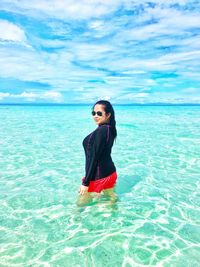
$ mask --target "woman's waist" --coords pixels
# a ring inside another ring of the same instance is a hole
[[[96,180],[102,178],[104,178],[110,175],[115,172],[116,172],[116,168],[113,162],[112,164],[104,166],[102,165],[97,165],[97,166],[94,176],[92,180]]]
[[[110,159],[111,160],[104,161],[106,160],[102,161],[98,160],[100,161],[97,161],[97,167],[101,168],[102,169],[111,169],[115,168],[114,162]]]

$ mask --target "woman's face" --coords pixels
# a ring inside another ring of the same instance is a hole
[[[98,125],[109,122],[110,115],[112,114],[108,113],[107,115],[104,109],[104,106],[100,104],[96,104],[94,107],[93,111],[95,112],[95,116],[94,114],[93,118],[97,125]],[[102,115],[103,116],[99,116],[100,114],[98,116],[99,111]]]

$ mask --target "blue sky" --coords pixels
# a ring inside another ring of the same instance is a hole
[[[0,5],[0,103],[91,103],[100,99],[106,99],[114,103],[200,103],[200,1],[180,0],[129,1],[123,0],[84,0],[80,1],[62,0],[36,0],[32,1],[20,0],[1,0]]]

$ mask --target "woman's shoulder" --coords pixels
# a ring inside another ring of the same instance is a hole
[[[105,125],[99,125],[95,130],[95,132],[94,130],[95,135],[105,135],[107,128]]]
[[[102,137],[103,139],[103,137],[107,139],[110,131],[110,125],[106,124],[101,124],[103,125],[100,125],[96,128],[95,133],[95,135],[98,137]]]
[[[107,124],[101,124],[103,125],[99,125],[96,130],[98,131],[105,132],[109,129],[108,128],[112,127],[111,126]]]

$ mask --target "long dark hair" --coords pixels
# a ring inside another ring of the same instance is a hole
[[[115,142],[116,142],[117,132],[116,128],[115,113],[113,108],[110,102],[106,100],[100,100],[98,101],[93,105],[92,110],[94,110],[95,105],[98,104],[103,105],[104,107],[104,111],[105,109],[106,114],[111,113],[110,119],[109,120],[109,124],[112,126],[111,129]]]

